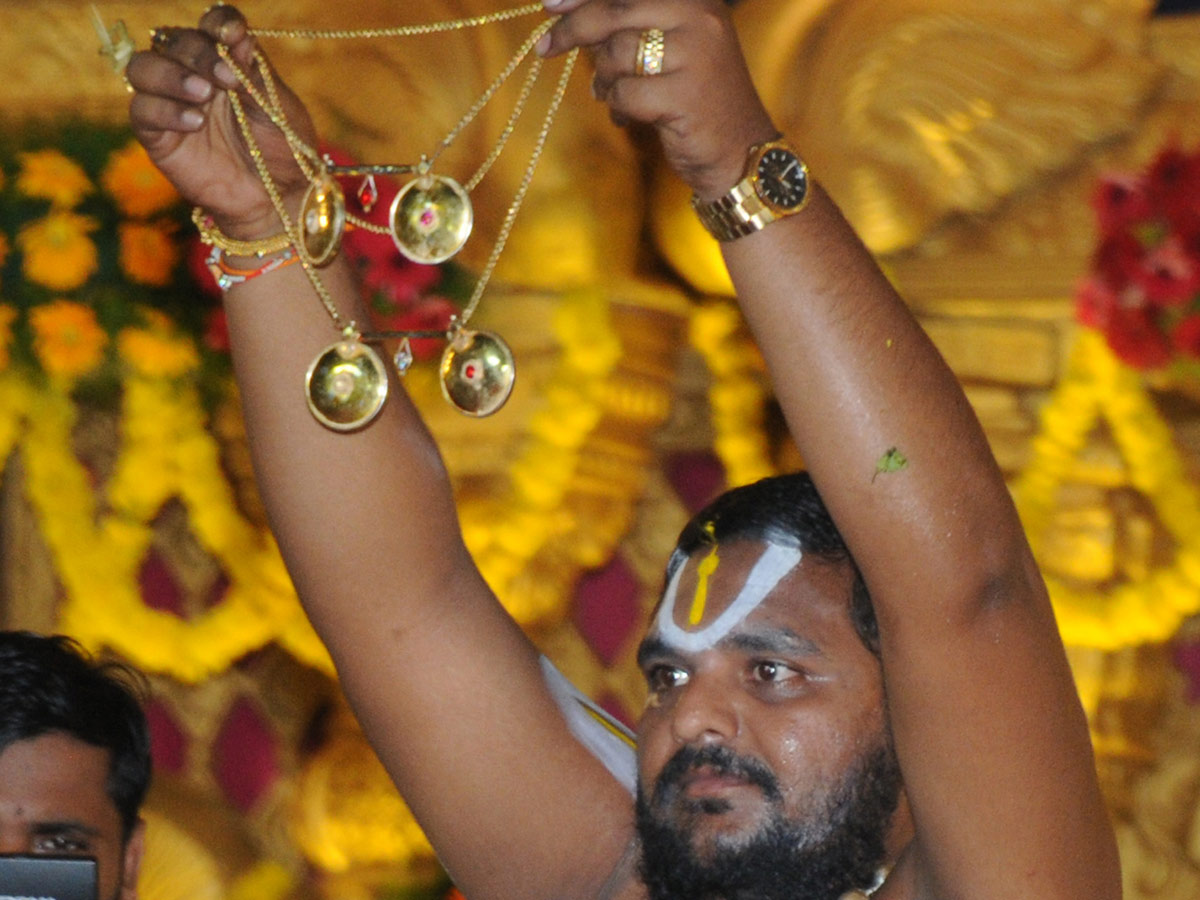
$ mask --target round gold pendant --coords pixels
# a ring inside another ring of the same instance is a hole
[[[345,228],[346,212],[344,196],[340,187],[333,178],[327,176],[316,179],[309,187],[302,201],[299,222],[303,248],[307,257],[313,265],[322,266],[330,262],[337,254]]]
[[[306,375],[306,396],[311,413],[321,424],[335,431],[347,432],[363,427],[373,420],[382,408],[388,392],[388,382],[384,363],[374,349],[358,341],[345,339],[327,347],[315,358]]]
[[[511,350],[499,336],[489,332],[462,331],[450,342],[442,356],[440,370],[443,394],[454,406],[467,415],[481,417],[494,413],[503,406],[511,392],[515,379],[515,367]]]
[[[393,240],[401,254],[415,262],[425,264],[437,264],[450,258],[464,245],[471,232],[473,224],[473,211],[469,196],[459,184],[449,177],[427,174],[412,180],[402,188],[393,201],[389,217]]]

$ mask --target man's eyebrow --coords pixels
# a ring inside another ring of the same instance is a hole
[[[663,657],[676,655],[677,651],[656,635],[647,635],[640,644],[637,651],[636,660],[639,667],[644,667],[649,660]]]
[[[805,656],[816,656],[823,655],[823,651],[816,641],[785,628],[771,628],[763,630],[736,631],[726,636],[719,641],[717,646],[724,649],[736,650],[745,653],[772,653]]]
[[[97,828],[79,821],[71,820],[52,821],[41,821],[34,824],[30,830],[35,834],[41,835],[58,834],[69,832],[94,837],[99,836],[102,832]]]

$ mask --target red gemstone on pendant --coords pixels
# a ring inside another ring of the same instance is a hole
[[[436,214],[432,207],[428,207],[420,214],[420,224],[426,228],[431,228],[436,219]]]
[[[467,380],[472,381],[477,377],[477,372],[475,366],[472,364],[468,364],[464,371],[464,374]]]
[[[368,175],[361,184],[357,194],[357,198],[364,213],[370,213],[374,207],[379,198],[379,193],[373,175]]]

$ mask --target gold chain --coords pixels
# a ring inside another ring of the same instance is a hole
[[[240,99],[235,92],[229,91],[228,95],[231,107],[259,176],[286,233],[290,237],[303,269],[335,327],[344,332],[353,331],[355,326],[353,322],[346,324],[339,313],[333,300],[303,249],[303,243],[298,232],[293,226],[290,216],[253,134],[251,126]],[[238,71],[224,45],[218,44],[218,50],[224,60]],[[265,60],[257,55],[255,60],[262,70],[266,69]]]
[[[333,40],[420,36],[462,30],[489,25],[544,11],[544,5],[539,2],[474,17],[417,25],[370,29],[342,30],[281,29],[261,28],[250,29],[250,33],[254,36],[305,39],[329,39]]]
[[[567,56],[520,183],[502,223],[495,242],[462,313],[452,319],[448,333],[417,331],[358,334],[354,321],[346,324],[307,253],[298,226],[294,225],[254,135],[249,118],[237,91],[228,91],[231,108],[257,172],[284,230],[276,239],[285,239],[294,247],[302,267],[333,324],[348,337],[367,340],[440,334],[449,339],[464,327],[476,311],[508,239],[544,149],[552,123],[563,100],[579,52],[575,48]],[[287,120],[276,83],[266,59],[256,50],[251,61],[262,79],[263,91],[258,90],[249,73],[241,69],[233,60],[226,47],[218,43],[218,51],[248,95],[281,132],[300,171],[310,184],[327,175],[328,162],[298,135]],[[399,28],[339,31],[255,29],[250,33],[262,37],[329,39],[399,37],[433,34],[492,24],[543,10],[541,2],[471,18]],[[423,157],[417,171],[424,172],[476,117],[526,59],[539,39],[552,27],[557,18],[550,18],[536,26],[506,65],[454,127],[443,138],[429,158]],[[543,66],[542,59],[533,60],[508,119],[492,149],[465,186],[468,193],[475,189],[502,153],[525,108]],[[346,213],[348,222],[373,233],[391,235],[391,229]],[[231,242],[248,246],[263,242]]]
[[[478,305],[506,243],[532,179],[554,119],[564,97],[578,54],[578,47],[569,52],[537,139],[524,175],[503,222],[496,241],[468,302],[457,324],[461,326],[466,324]]]

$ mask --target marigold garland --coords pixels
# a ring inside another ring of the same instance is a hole
[[[1177,543],[1172,565],[1151,572],[1144,580],[1125,582],[1109,590],[1081,590],[1051,576],[1046,578],[1065,643],[1108,650],[1169,639],[1186,618],[1200,611],[1200,494],[1189,480],[1167,424],[1156,409],[1138,372],[1120,363],[1097,332],[1085,331],[1079,335],[1065,376],[1042,411],[1031,462],[1014,486],[1014,495],[1034,552],[1044,557],[1045,537],[1055,515],[1059,487],[1071,474],[1090,435],[1101,419],[1107,424],[1134,487],[1147,497],[1164,527]],[[1043,564],[1053,569],[1055,560],[1042,558]]]
[[[742,327],[739,310],[731,302],[715,301],[697,308],[690,319],[689,342],[701,354],[712,377],[709,392],[710,417],[714,432],[713,447],[724,467],[728,488],[748,484],[776,473],[764,427],[765,409],[769,394],[763,379],[763,362],[757,349]]]

